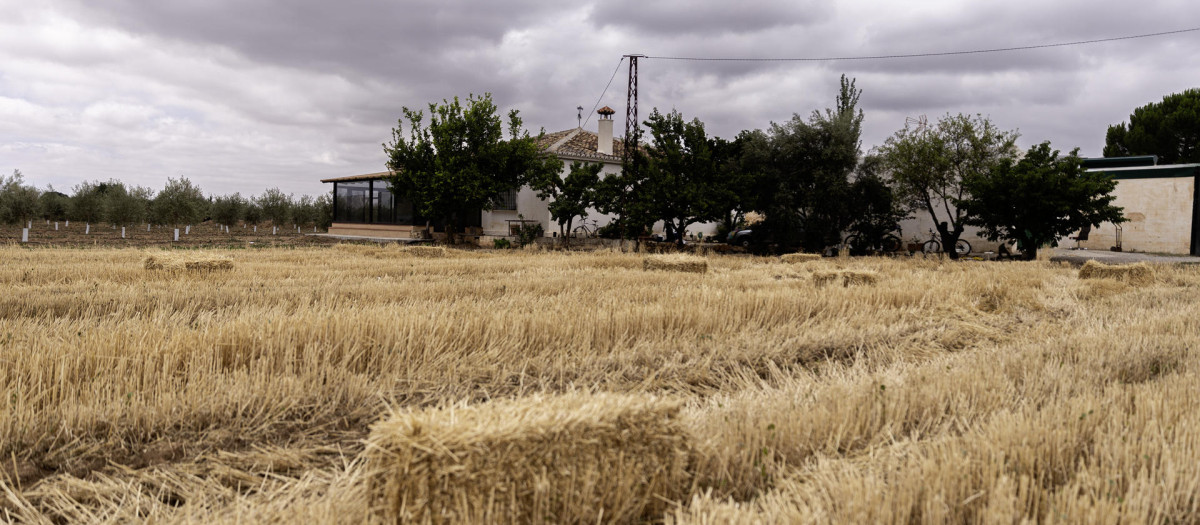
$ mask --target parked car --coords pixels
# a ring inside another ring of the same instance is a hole
[[[746,248],[750,248],[753,243],[753,233],[751,229],[734,230],[728,234],[726,241],[729,244]]]

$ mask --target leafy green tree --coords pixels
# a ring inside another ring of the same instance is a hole
[[[450,240],[454,242],[457,225],[471,214],[492,209],[501,193],[562,171],[561,161],[539,148],[535,138],[522,130],[522,122],[517,111],[512,109],[508,116],[508,139],[504,140],[501,120],[489,93],[481,97],[469,96],[464,107],[457,97],[439,104],[429,104],[429,120],[426,126],[424,112],[403,108],[403,116],[392,131],[393,142],[383,145],[388,158],[387,166],[393,175],[388,180],[393,194],[411,199],[419,215],[443,220]]]
[[[213,201],[211,207],[211,214],[214,221],[221,225],[233,227],[241,220],[246,202],[244,198],[238,193],[233,194],[216,197]]]
[[[600,236],[624,239],[636,239],[651,228],[656,219],[646,189],[649,183],[645,155],[634,153],[626,153],[623,158],[621,172],[604,177],[596,187],[595,196],[595,207],[599,212],[616,216],[615,220],[600,229]],[[626,151],[637,150],[627,144],[640,144],[640,139],[636,138],[627,142]],[[634,137],[640,137],[640,131],[636,131]]]
[[[1200,89],[1192,88],[1179,93],[1168,95],[1160,102],[1147,104],[1134,110],[1128,122],[1109,126],[1104,151],[1104,157],[1140,155],[1157,155],[1162,164],[1193,163],[1200,162]]]
[[[314,208],[316,209],[315,226],[323,230],[327,230],[332,225],[333,219],[333,201],[330,194],[323,194],[314,201]]]
[[[38,204],[39,194],[35,187],[24,184],[23,176],[19,170],[14,170],[12,175],[8,177],[0,176],[0,220],[7,224],[18,223],[24,224],[38,216],[39,210]]]
[[[204,196],[199,187],[191,183],[189,179],[182,177],[178,179],[169,179],[163,190],[158,193],[151,204],[151,213],[159,223],[178,227],[184,224],[195,224],[204,218],[208,212],[209,202]]]
[[[115,226],[127,226],[146,220],[151,197],[153,193],[149,188],[134,186],[126,187],[123,183],[116,181],[110,181],[109,188],[106,192],[104,203],[104,217],[106,221]]]
[[[595,204],[596,188],[599,183],[602,164],[594,163],[583,163],[576,161],[571,164],[568,174],[564,178],[557,174],[544,174],[542,178],[531,183],[532,188],[538,192],[538,197],[549,201],[548,208],[552,219],[558,223],[563,244],[568,245],[573,222],[576,217],[586,218],[588,209]]]
[[[54,190],[52,186],[48,186],[46,191],[42,192],[38,199],[38,206],[43,219],[59,221],[66,219],[69,210],[70,200],[69,196],[60,192]]]
[[[835,107],[822,113],[814,111],[807,120],[797,115],[784,124],[772,124],[769,133],[751,133],[743,145],[742,164],[756,173],[746,198],[750,207],[764,215],[764,220],[755,227],[756,237],[770,240],[785,249],[798,246],[807,251],[819,251],[840,241],[841,232],[849,225],[851,218],[848,206],[849,177],[858,163],[863,115],[857,104],[862,90],[856,89],[855,81],[842,75]]]
[[[1034,260],[1041,245],[1057,246],[1058,239],[1087,226],[1097,226],[1103,222],[1121,223],[1125,221],[1120,207],[1113,206],[1115,181],[1105,173],[1084,171],[1076,149],[1066,156],[1060,156],[1058,150],[1052,150],[1048,141],[1030,148],[1021,160],[1003,159],[994,169],[969,175],[964,183],[970,197],[960,202],[967,215],[966,224],[980,227],[982,235],[993,241],[1002,239],[1013,241],[1026,260]]]
[[[258,206],[262,211],[264,217],[271,221],[274,226],[282,227],[291,218],[294,205],[292,197],[283,193],[279,188],[271,188],[255,199]]]
[[[242,217],[246,225],[255,226],[259,225],[263,221],[264,215],[263,210],[255,200],[249,199],[243,209]]]
[[[73,187],[69,210],[69,219],[81,222],[96,223],[103,220],[106,194],[110,186],[106,183],[84,181]]]
[[[724,185],[725,165],[730,161],[721,155],[728,152],[727,142],[707,137],[703,122],[696,119],[686,122],[677,110],[663,115],[655,108],[646,123],[652,135],[652,144],[636,154],[646,156],[646,179],[639,196],[649,200],[646,204],[654,218],[664,221],[665,228],[678,243],[682,245],[687,226],[700,222],[719,220],[728,210],[728,204],[732,199],[732,190]]]
[[[739,227],[744,220],[745,212],[750,211],[748,197],[755,181],[756,170],[746,162],[747,158],[742,152],[757,134],[763,134],[760,130],[748,131],[744,130],[732,141],[726,141],[718,138],[714,140],[715,154],[722,159],[719,168],[720,185],[711,197],[715,200],[714,206],[721,210],[718,228],[716,236],[722,240],[727,233]]]
[[[889,138],[879,150],[891,175],[898,196],[910,210],[928,213],[936,227],[943,246],[954,247],[965,228],[966,213],[959,204],[969,196],[965,184],[966,179],[987,173],[1000,163],[1014,159],[1017,152],[1015,141],[1018,136],[1016,132],[1001,131],[984,116],[946,115],[931,129],[905,127]],[[947,253],[953,260],[958,257],[956,250],[948,249]]]
[[[862,161],[857,169],[857,175],[849,185],[848,200],[851,221],[847,231],[873,244],[887,235],[898,230],[900,221],[907,219],[909,215],[897,197],[891,183],[883,172],[883,159],[875,155],[868,155]]]
[[[307,226],[312,225],[316,222],[318,213],[315,200],[310,195],[303,195],[295,203],[293,209],[293,218],[295,223],[299,226]]]

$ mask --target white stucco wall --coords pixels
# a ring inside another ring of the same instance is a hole
[[[541,223],[546,237],[551,237],[559,232],[558,224],[552,219],[548,210],[548,202],[537,197],[536,192],[528,187],[523,187],[517,193],[517,210],[496,210],[482,212],[481,223],[485,235],[502,236],[508,235],[508,221],[522,217],[526,220],[533,220]],[[615,215],[601,213],[590,207],[585,220],[589,226],[604,226],[616,219]],[[714,234],[718,223],[692,224],[688,229],[688,234],[704,233],[706,237]],[[617,163],[604,163],[601,172],[601,178],[620,173],[621,165]],[[564,160],[564,168],[560,176],[565,177],[569,172],[571,160]],[[658,233],[662,232],[663,225],[660,221],[654,225],[653,230]],[[582,221],[577,217],[571,227],[579,225]]]
[[[900,231],[898,235],[905,244],[913,242],[923,243],[931,239],[930,228],[936,233],[935,223],[927,210],[921,209],[911,213],[911,218],[900,222]],[[989,251],[995,252],[998,248],[1000,243],[986,240],[978,235],[979,228],[966,226],[960,238],[971,244],[972,253],[981,253]],[[943,210],[939,210],[939,217],[944,221],[947,215]],[[936,240],[941,241],[939,235]]]
[[[1114,193],[1114,205],[1121,207],[1128,221],[1122,224],[1121,240],[1123,251],[1149,252],[1175,254],[1190,254],[1193,199],[1195,190],[1193,177],[1172,177],[1165,178],[1118,179]],[[1097,250],[1107,250],[1116,245],[1116,227],[1110,223],[1104,223],[1091,231],[1088,240],[1080,243],[1081,248]],[[1073,246],[1075,241],[1070,241],[1062,246]]]

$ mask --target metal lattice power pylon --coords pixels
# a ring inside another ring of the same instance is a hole
[[[627,93],[626,121],[624,142],[626,152],[632,152],[636,146],[640,137],[638,115],[638,59],[645,56],[640,54],[623,55],[629,62],[629,69]]]

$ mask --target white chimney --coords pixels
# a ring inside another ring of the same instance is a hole
[[[616,112],[609,107],[606,106],[597,111],[600,115],[598,122],[599,123],[597,153],[608,155],[613,155],[613,122],[612,115]]]

